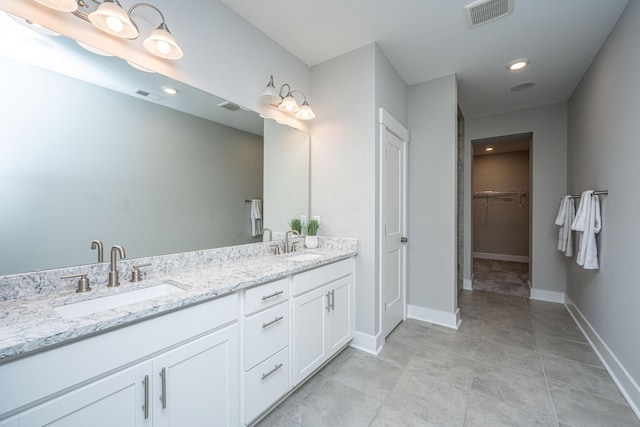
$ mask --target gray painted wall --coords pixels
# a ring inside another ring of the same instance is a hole
[[[317,115],[311,126],[311,215],[321,215],[323,234],[358,238],[360,242],[360,251],[356,261],[357,286],[356,291],[356,332],[375,337],[380,333],[380,293],[376,267],[379,241],[377,205],[378,175],[377,139],[378,135],[378,107],[384,107],[401,122],[406,122],[406,85],[376,44],[371,44],[334,59],[312,67],[312,92],[314,100],[313,108]]]
[[[107,248],[114,244],[125,245],[128,258],[193,250],[256,241],[250,237],[248,204],[243,199],[262,195],[262,137],[251,134],[23,64],[1,59],[0,69],[9,83],[0,100],[0,136],[0,200],[4,201],[0,214],[0,273],[24,271],[95,262],[97,254],[89,249],[92,239],[102,239]]]
[[[562,301],[564,297],[566,272],[564,256],[556,250],[558,231],[554,223],[561,197],[566,194],[567,146],[566,104],[555,105],[471,119],[467,120],[466,142],[470,152],[471,140],[533,132],[531,154],[532,158],[531,209],[532,232],[531,255],[532,298]],[[472,248],[467,248],[469,255]],[[471,196],[467,201],[470,205]]]
[[[484,198],[474,198],[473,209],[473,251],[492,254],[521,256],[528,257],[529,253],[529,215],[528,210],[520,206],[520,196],[512,196]],[[475,156],[473,166],[473,191],[527,191],[529,187],[529,151],[514,152]]]
[[[317,115],[313,122],[311,132],[311,215],[320,215],[323,225],[323,234],[335,236],[359,238],[359,254],[356,258],[356,330],[364,334],[376,335],[376,309],[375,264],[376,260],[375,209],[375,110],[374,87],[375,48],[372,44],[312,67],[312,80],[313,108]]]
[[[411,134],[409,149],[409,187],[408,192],[409,206],[408,283],[408,304],[450,314],[454,313],[457,305],[456,292],[456,205],[457,97],[455,76],[448,76],[409,87],[408,107],[409,111],[408,121]]]
[[[574,259],[567,260],[567,294],[635,382],[636,396],[640,396],[640,341],[638,337],[640,290],[638,278],[638,262],[640,258],[640,228],[638,224],[640,205],[638,185],[640,178],[638,163],[640,152],[637,127],[640,108],[640,57],[637,52],[640,38],[640,1],[631,0],[623,14],[570,99],[568,105],[569,140],[568,145],[568,190],[575,194],[587,189],[609,189],[609,195],[602,198],[602,230],[598,239],[600,270],[586,271],[577,266]]]

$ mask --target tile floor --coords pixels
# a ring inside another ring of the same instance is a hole
[[[348,348],[259,423],[259,427],[318,426],[336,427],[379,426],[549,426],[566,427],[640,426],[640,422],[604,369],[563,305],[480,291],[463,291],[460,300],[463,322],[458,331],[413,320],[401,323],[389,337],[380,355],[374,356]]]
[[[474,258],[473,263],[473,273],[472,288],[475,290],[480,290],[497,293],[526,297],[530,297],[530,288],[528,284],[529,267],[529,263]]]

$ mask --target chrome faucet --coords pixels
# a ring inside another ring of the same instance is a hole
[[[125,251],[123,247],[118,245],[114,245],[111,250],[111,261],[109,274],[108,287],[114,287],[120,285],[119,278],[116,261],[116,254],[119,253],[121,259],[126,258]]]
[[[98,251],[98,262],[101,263],[104,261],[103,256],[103,244],[101,240],[93,240],[91,244],[91,249],[93,250],[97,249]]]
[[[272,241],[272,230],[270,228],[266,227],[264,228],[263,229],[263,236],[264,234],[264,233],[268,231],[269,233],[269,240],[267,241]]]
[[[289,253],[290,251],[288,237],[290,233],[296,236],[300,236],[299,232],[295,230],[290,230],[285,232],[284,247],[284,253]]]

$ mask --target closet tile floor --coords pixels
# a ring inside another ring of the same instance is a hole
[[[517,296],[526,297],[530,297],[530,288],[528,284],[529,267],[529,263],[474,258],[473,263],[473,272],[472,289]]]
[[[566,427],[640,426],[640,422],[586,341],[564,305],[481,291],[462,291],[459,299],[463,320],[459,330],[455,330],[413,320],[403,321],[389,337],[380,355],[376,357],[349,347],[259,423],[260,427],[302,427],[323,426],[329,427],[386,426],[400,427],[427,426],[548,426]]]

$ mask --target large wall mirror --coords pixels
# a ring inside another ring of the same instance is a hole
[[[95,238],[105,242],[105,259],[112,244],[124,245],[128,259],[263,241],[261,236],[252,236],[249,199],[264,199],[263,225],[284,233],[289,219],[309,212],[309,136],[305,133],[263,118],[234,104],[154,73],[134,69],[122,59],[91,54],[66,37],[37,33],[0,11],[3,46],[0,50],[0,70],[5,88],[0,100],[0,276],[97,262],[97,253],[89,248]],[[160,86],[172,86],[179,91],[174,97],[163,92]],[[10,25],[16,33],[8,37]]]

